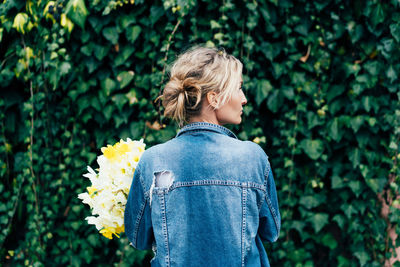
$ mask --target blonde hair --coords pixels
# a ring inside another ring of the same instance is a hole
[[[208,92],[213,92],[217,93],[217,103],[213,109],[217,109],[229,101],[234,90],[238,90],[240,84],[242,71],[242,63],[235,57],[226,53],[223,49],[200,47],[197,46],[190,49],[179,56],[172,66],[170,73],[170,79],[163,91],[162,100],[162,104],[165,108],[164,115],[177,121],[180,127],[189,122],[190,118],[200,114],[203,101]]]

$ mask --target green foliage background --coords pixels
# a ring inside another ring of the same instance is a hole
[[[270,157],[278,189],[282,219],[282,231],[277,243],[266,245],[272,266],[382,266],[392,247],[386,232],[388,223],[395,225],[399,222],[399,211],[395,208],[399,182],[400,92],[400,2],[396,0],[380,1],[315,0],[214,1],[178,0],[152,1],[102,1],[98,0],[44,1],[5,0],[0,6],[0,82],[1,86],[0,123],[0,258],[5,265],[53,266],[68,265],[126,266],[148,262],[152,252],[137,251],[130,247],[125,236],[118,240],[108,240],[98,234],[95,228],[83,219],[91,212],[77,197],[90,182],[82,176],[88,164],[97,168],[95,160],[102,146],[114,143],[122,138],[144,139],[148,147],[174,137],[178,127],[161,116],[162,111],[154,101],[168,78],[166,65],[179,53],[194,44],[202,43],[211,46],[222,46],[244,63],[244,86],[248,101],[241,126],[229,126],[242,140],[256,140]],[[379,192],[390,205],[389,219],[383,219],[380,214],[381,204],[378,199]]]

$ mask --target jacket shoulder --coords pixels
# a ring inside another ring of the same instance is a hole
[[[268,157],[266,153],[261,146],[256,143],[255,143],[251,141],[242,141],[244,145],[248,149],[253,153],[256,153],[262,158],[268,159]]]
[[[267,177],[271,167],[270,166],[269,158],[268,156],[262,147],[256,143],[255,143],[251,141],[243,141],[248,150],[249,156],[249,158],[251,158],[254,160],[258,160],[258,161],[263,167],[264,171],[264,175]]]

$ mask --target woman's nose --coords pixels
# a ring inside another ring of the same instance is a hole
[[[245,97],[243,90],[242,93],[242,100],[241,104],[243,105],[247,104],[247,100],[246,95]]]

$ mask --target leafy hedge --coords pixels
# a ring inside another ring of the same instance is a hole
[[[110,241],[100,236],[84,219],[90,212],[77,198],[77,194],[83,192],[88,183],[82,176],[88,164],[95,168],[95,158],[101,147],[127,137],[137,139],[144,138],[148,147],[174,137],[177,130],[175,125],[163,117],[159,104],[154,102],[167,78],[168,65],[177,54],[193,44],[203,43],[209,46],[221,46],[244,62],[244,88],[249,101],[245,107],[243,124],[230,127],[242,140],[253,140],[263,146],[270,158],[276,179],[282,216],[282,232],[277,243],[266,245],[272,266],[381,266],[391,255],[392,244],[386,232],[388,224],[398,225],[400,212],[396,209],[399,182],[400,96],[400,1],[323,0],[215,1],[207,0],[121,1],[77,0],[59,1],[5,0],[0,7],[0,82],[2,86],[0,104],[1,129],[0,166],[0,256],[5,265],[64,265],[79,266],[87,264],[127,266],[150,260],[151,252],[137,251],[129,247],[126,237]],[[391,205],[388,220],[381,218],[378,192]]]

